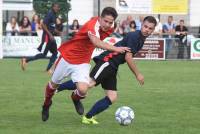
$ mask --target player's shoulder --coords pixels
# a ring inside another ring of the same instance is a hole
[[[49,10],[47,13],[47,15],[51,16],[55,14],[54,13],[52,10]]]
[[[140,38],[141,34],[141,31],[139,30],[137,30],[133,32],[129,32],[128,35],[129,38],[134,38],[132,39]]]
[[[87,21],[83,26],[91,28],[92,26],[96,25],[98,21],[98,17],[91,17],[93,18],[89,18],[91,19]]]

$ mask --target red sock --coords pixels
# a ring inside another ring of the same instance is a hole
[[[72,96],[71,96],[73,100],[76,100],[77,101],[85,98],[85,95],[82,95],[78,89],[76,89],[72,94]]]
[[[45,106],[49,106],[50,104],[55,91],[55,89],[53,89],[50,83],[51,82],[49,82],[46,87],[45,94],[45,99],[44,104]]]

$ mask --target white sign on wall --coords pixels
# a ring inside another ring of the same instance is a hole
[[[3,41],[2,39],[3,45],[3,57],[22,57],[33,56],[40,52],[37,49],[41,41],[41,38],[36,36],[3,36]],[[59,37],[55,37],[55,39],[57,43],[57,47],[59,47],[61,44],[61,38]],[[48,57],[49,56],[52,54],[48,53]],[[43,47],[45,48],[45,44],[46,45],[45,43]]]
[[[4,4],[2,8],[1,9],[3,8],[3,10],[15,10],[17,11],[22,10],[20,11],[25,10],[28,11],[26,10],[32,11],[33,9],[33,2],[32,4],[33,0],[4,0],[3,3]]]
[[[199,16],[200,12],[199,6],[200,8],[199,4],[200,6],[200,1],[198,0],[190,0],[190,8],[188,9],[190,9],[189,13],[190,23],[191,26],[200,26],[200,14]]]
[[[122,13],[123,15],[123,13],[128,14],[128,13],[141,14],[151,14],[152,12],[152,0],[116,0],[116,8],[118,12],[118,13]]]

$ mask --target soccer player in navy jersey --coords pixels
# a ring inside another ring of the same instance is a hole
[[[28,63],[29,62],[43,58],[45,58],[49,50],[52,54],[52,55],[49,60],[49,64],[47,66],[46,70],[49,74],[51,71],[51,67],[52,67],[54,63],[57,58],[57,53],[58,55],[57,49],[57,45],[54,36],[56,34],[60,34],[60,31],[57,30],[55,26],[56,26],[56,14],[59,12],[60,8],[59,4],[57,3],[53,3],[52,6],[51,10],[49,11],[45,17],[42,25],[43,29],[42,41],[43,43],[45,39],[47,39],[47,43],[45,48],[43,52],[35,55],[34,57],[22,58],[21,61],[21,66],[22,70],[25,70]],[[42,47],[43,46],[39,46],[39,51],[41,51]],[[40,44],[41,45],[44,43]]]
[[[154,30],[156,25],[157,25],[156,19],[152,16],[148,16],[144,18],[141,30],[138,30],[134,32],[129,32],[122,40],[115,44],[115,46],[123,46],[131,48],[131,52],[121,53],[106,51],[94,58],[94,60],[96,64],[94,68],[92,70],[90,74],[91,79],[90,82],[90,87],[96,86],[100,84],[105,91],[105,97],[97,101],[92,107],[89,111],[82,119],[82,123],[87,124],[98,124],[98,122],[93,117],[98,114],[104,111],[105,110],[116,101],[117,97],[117,74],[118,68],[120,64],[124,64],[126,62],[131,70],[135,76],[138,82],[142,85],[144,84],[144,76],[141,74],[136,65],[133,58],[136,53],[142,48],[145,40],[149,35],[151,35]],[[67,84],[71,83],[73,85],[69,80]]]

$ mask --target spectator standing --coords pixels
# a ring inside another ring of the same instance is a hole
[[[139,20],[136,20],[136,30],[141,30],[142,23],[144,19],[144,16],[139,16]]]
[[[31,24],[29,18],[26,16],[24,16],[21,21],[20,24],[19,30],[20,34],[20,35],[27,36],[31,34]]]
[[[135,32],[136,30],[136,24],[134,20],[132,20],[129,25],[129,32]]]
[[[6,28],[6,35],[10,35],[14,36],[18,34],[19,30],[19,28],[16,17],[12,16],[10,20],[11,21],[7,23]]]
[[[123,30],[121,26],[120,25],[120,21],[119,20],[115,22],[114,25],[114,34],[120,37],[121,36],[123,36]]]
[[[123,33],[124,35],[128,33],[130,28],[129,29],[130,23],[133,19],[131,15],[128,15],[126,19],[127,20],[122,21],[122,22],[121,26],[123,30]]]
[[[33,15],[31,24],[32,36],[37,36],[37,31],[41,30],[42,28],[41,24],[40,23],[40,17],[36,14],[34,15]]]
[[[179,59],[183,59],[184,57],[184,50],[186,45],[188,57],[186,58],[190,58],[189,57],[188,51],[190,51],[190,47],[188,45],[187,47],[187,42],[186,38],[188,31],[187,27],[184,25],[184,20],[180,20],[179,25],[177,25],[175,29],[176,33],[176,38],[178,38],[178,53],[177,58]]]
[[[163,27],[162,24],[158,18],[156,18],[157,24],[153,33],[153,37],[157,37],[158,38],[162,36]]]
[[[168,54],[172,47],[172,41],[173,43],[172,37],[175,33],[175,23],[173,23],[173,16],[168,16],[168,19],[167,24],[166,22],[163,26],[163,35],[164,33],[163,37],[166,38],[166,45],[165,50],[166,48],[165,53],[166,51],[166,57],[168,57]]]

